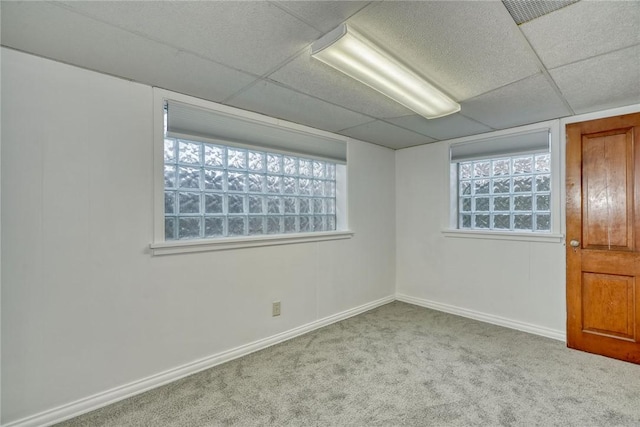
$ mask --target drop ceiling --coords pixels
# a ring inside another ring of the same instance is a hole
[[[560,9],[548,8],[540,14],[513,17],[502,1],[408,1],[370,2],[348,1],[227,1],[140,1],[1,2],[1,45],[11,48],[108,74],[283,119],[396,149],[588,112],[640,103],[640,1],[564,1]],[[359,30],[436,83],[463,107],[459,113],[430,121],[310,57],[310,44],[345,21]]]

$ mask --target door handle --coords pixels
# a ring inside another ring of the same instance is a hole
[[[572,239],[569,244],[573,248],[574,252],[577,252],[577,250],[580,246],[580,242],[578,240],[574,239]]]

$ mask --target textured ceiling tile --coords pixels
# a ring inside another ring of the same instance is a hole
[[[371,118],[344,109],[324,102],[308,96],[266,81],[260,82],[230,99],[226,104],[293,122],[329,131],[335,131],[368,122]]]
[[[549,71],[552,77],[576,113],[583,113],[632,104],[640,103],[640,44],[632,47],[565,66]]]
[[[462,110],[466,116],[495,128],[500,129],[538,122],[555,118],[567,116],[571,114],[553,88],[544,76],[540,74],[477,97],[462,103]]]
[[[521,29],[547,68],[553,68],[587,58],[640,43],[640,1],[582,1],[522,25]]]
[[[137,70],[130,72],[134,80],[140,81],[147,76],[152,76],[153,79],[145,83],[200,98],[217,102],[221,102],[255,80],[253,76],[225,67],[183,51],[174,52],[171,48],[167,54],[146,63],[139,61],[137,65]],[[123,68],[122,73],[128,72]]]
[[[418,115],[406,116],[388,120],[387,121],[402,127],[439,140],[450,139],[465,136],[473,135],[491,131],[491,128],[475,121],[467,118],[460,114],[452,114],[452,115],[430,120]]]
[[[337,132],[343,135],[395,149],[404,148],[434,142],[435,140],[426,136],[418,134],[391,124],[380,121],[375,121],[339,132]]]
[[[377,118],[396,117],[413,113],[410,110],[376,91],[321,62],[312,58],[309,50],[279,70],[269,76],[270,79],[282,83],[299,91]]]
[[[253,77],[195,56],[134,35],[128,32],[83,17],[47,3],[24,2],[20,3],[2,3],[2,43],[7,46],[86,68],[161,87],[215,101],[221,101],[252,81]]]
[[[359,29],[419,72],[430,78],[456,100],[461,101],[540,72],[538,62],[509,13],[501,2],[451,1],[426,1],[422,2],[384,2],[369,6],[349,20],[355,28]]]
[[[219,2],[215,1],[176,2],[158,1],[140,2],[85,1],[81,2],[65,2],[67,7],[82,13],[159,41],[193,52],[197,52],[207,58],[234,68],[261,75],[281,63],[320,36],[320,32],[268,2],[242,1]]]
[[[278,1],[277,4],[323,33],[328,32],[336,27],[356,12],[369,3],[365,1]]]
[[[269,78],[246,91],[231,101],[247,109],[331,131],[343,130],[346,135],[394,148],[419,144],[485,131],[481,123],[498,129],[571,114],[547,80],[539,74],[537,59],[501,2],[371,2],[348,21],[446,89],[462,106],[462,113],[426,122],[404,107],[309,57],[307,46],[330,28],[362,5],[353,3],[187,2],[16,2],[2,1],[2,44],[16,49],[206,99],[222,101],[251,83],[259,75],[295,58]],[[521,26],[547,63],[565,63],[614,50],[620,51],[550,70],[563,93],[578,112],[638,103],[638,36],[637,27],[639,2],[582,2],[537,19]],[[371,122],[372,117],[392,119],[394,124],[378,121]],[[626,50],[635,40],[636,50]]]

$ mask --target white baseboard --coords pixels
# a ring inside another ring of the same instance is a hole
[[[396,297],[392,295],[312,322],[290,330],[195,361],[122,386],[111,389],[40,413],[5,424],[3,427],[25,427],[48,426],[83,414],[185,377],[263,349],[337,322],[354,316],[394,301]]]
[[[566,342],[566,335],[565,331],[557,330],[539,326],[489,314],[424,299],[401,294],[396,294],[396,300],[456,315],[488,323],[513,329],[561,341]]]
[[[526,323],[489,314],[402,294],[396,294],[335,314],[284,332],[198,360],[186,364],[116,388],[109,390],[24,418],[6,424],[1,427],[27,427],[46,426],[61,422],[100,408],[196,373],[288,340],[323,327],[357,315],[396,300],[468,318],[546,337],[565,342],[566,338],[565,332]]]

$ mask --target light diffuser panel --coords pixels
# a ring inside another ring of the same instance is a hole
[[[460,111],[460,105],[454,101],[421,76],[352,29],[342,25],[315,42],[312,46],[312,56],[376,90],[424,117],[431,119],[448,115]]]

